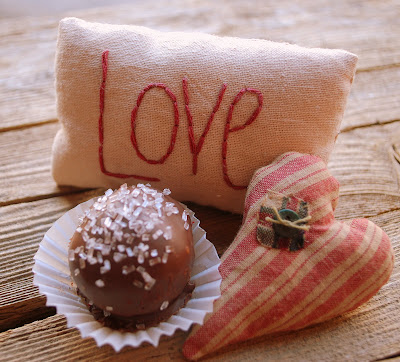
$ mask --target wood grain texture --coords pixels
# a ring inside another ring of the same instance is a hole
[[[33,284],[32,268],[34,264],[33,257],[44,234],[61,215],[71,208],[93,196],[93,193],[88,192],[61,197],[54,200],[47,199],[35,202],[21,203],[0,208],[0,233],[1,237],[0,248],[0,268],[1,272],[0,279],[0,331],[22,323],[27,319],[34,320],[43,316],[54,314],[54,310],[45,309],[45,298],[38,293],[38,289]]]
[[[400,283],[400,30],[398,23],[400,4],[397,0],[338,1],[282,0],[278,4],[257,0],[252,2],[199,0],[161,0],[67,14],[94,21],[143,25],[162,30],[190,30],[224,35],[285,41],[309,47],[343,48],[359,55],[358,71],[351,91],[340,134],[328,167],[341,184],[340,199],[335,215],[342,220],[365,216],[378,224],[390,235],[395,251],[395,268],[389,281],[370,302],[346,315],[301,331],[259,338],[226,349],[209,357],[210,361],[296,360],[301,361],[374,360],[400,356],[400,314],[398,310]],[[144,346],[138,349],[126,348],[117,355],[109,346],[98,348],[92,339],[81,339],[78,330],[66,328],[65,318],[56,314],[54,308],[45,307],[46,300],[32,283],[33,257],[44,234],[55,220],[75,205],[97,194],[103,190],[86,191],[68,187],[58,187],[51,178],[50,167],[51,147],[57,128],[54,86],[54,63],[56,31],[60,15],[36,18],[4,19],[0,22],[0,203],[0,332],[0,360],[15,361],[38,360],[110,360],[114,361],[183,360],[180,350],[187,335],[184,331],[176,333],[173,338],[163,338],[159,348]],[[206,207],[190,204],[220,255],[233,239],[240,225],[241,217]]]
[[[383,124],[395,121],[399,121],[400,95],[400,91],[398,85],[400,82],[400,66],[396,66],[388,69],[372,70],[368,72],[362,72],[356,75],[349,97],[341,128],[342,133],[358,127],[363,127],[376,124]]]
[[[295,5],[289,0],[280,1],[278,9],[274,4],[261,0],[253,1],[251,6],[241,1],[223,1],[199,0],[188,2],[181,0],[161,0],[156,4],[145,2],[68,14],[91,21],[143,25],[166,31],[174,30],[206,32],[226,36],[235,36],[247,38],[260,38],[283,42],[294,43],[308,47],[342,48],[355,53],[359,56],[358,72],[395,67],[400,66],[400,28],[397,24],[400,7],[399,2],[395,0],[387,1],[341,2],[303,0]],[[0,130],[6,130],[26,125],[47,122],[54,122],[56,115],[54,85],[54,67],[55,45],[58,22],[63,16],[57,17],[25,18],[18,20],[2,20],[0,24],[0,48],[2,52],[0,63]],[[388,108],[398,106],[399,91],[396,87],[394,103],[388,104]],[[389,112],[382,121],[393,119],[393,113]],[[368,87],[373,88],[380,83],[368,82]]]
[[[58,187],[51,176],[50,165],[51,149],[54,137],[59,125],[57,124],[48,124],[39,126],[5,132],[0,133],[0,176],[0,206],[4,205],[32,200],[69,193],[78,190],[71,187]]]

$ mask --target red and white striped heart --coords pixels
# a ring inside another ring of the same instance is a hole
[[[335,221],[333,212],[338,200],[339,184],[318,157],[296,153],[288,153],[281,156],[270,165],[255,172],[247,191],[243,224],[234,241],[222,257],[220,271],[223,278],[221,286],[221,297],[214,303],[214,310],[203,325],[195,328],[184,345],[183,354],[190,359],[197,359],[226,345],[270,333],[299,329],[332,318],[357,307],[371,298],[389,278],[393,267],[393,252],[389,238],[378,226],[366,219],[357,219],[346,222]]]

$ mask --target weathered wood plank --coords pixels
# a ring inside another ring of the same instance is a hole
[[[39,294],[37,288],[32,284],[33,280],[32,269],[34,262],[33,257],[44,234],[59,216],[71,208],[93,196],[93,192],[87,192],[53,199],[47,199],[36,202],[22,203],[0,208],[0,268],[2,272],[0,278],[0,331],[22,324],[26,320],[33,320],[54,313],[54,309],[45,308],[45,298]]]
[[[56,124],[49,124],[24,129],[11,131],[0,133],[0,176],[0,206],[6,204],[26,201],[78,191],[75,187],[58,187],[51,176],[50,165],[51,148],[55,134],[60,125]]]
[[[371,301],[352,312],[324,323],[300,331],[264,337],[242,343],[228,348],[206,359],[211,361],[290,360],[318,361],[357,360],[373,360],[400,353],[400,339],[398,332],[400,325],[400,315],[397,311],[399,300],[398,291],[400,287],[400,263],[396,261],[395,269],[390,280]],[[180,351],[187,334],[179,331],[173,338],[164,338],[158,348],[144,346],[137,349],[126,348],[116,355],[108,345],[99,349],[91,339],[81,339],[77,330],[67,329],[64,317],[57,315],[0,334],[0,355],[9,360],[18,360],[22,358],[32,360],[101,360],[105,359],[145,361],[154,358],[161,360],[183,360]],[[371,218],[375,222],[383,227],[391,238],[395,250],[396,260],[400,258],[400,209]],[[47,342],[44,347],[43,340]]]
[[[400,315],[398,311],[400,280],[400,189],[400,112],[400,30],[398,23],[400,5],[397,0],[378,1],[374,0],[345,2],[303,0],[294,4],[289,0],[281,0],[279,8],[258,0],[249,5],[238,1],[195,0],[189,3],[178,0],[161,0],[156,8],[151,2],[72,14],[91,20],[144,25],[163,30],[193,30],[225,35],[265,38],[308,46],[341,47],[360,55],[358,72],[349,100],[340,136],[329,166],[342,185],[341,196],[336,216],[341,219],[368,216],[387,231],[393,241],[396,257],[395,273],[377,296],[366,305],[341,318],[298,332],[263,338],[245,343],[213,356],[210,360],[321,360],[370,360],[400,354]],[[68,209],[85,198],[86,194],[63,197],[52,197],[77,190],[70,188],[58,188],[50,177],[50,152],[52,140],[58,126],[51,124],[28,128],[32,125],[55,122],[53,79],[53,60],[58,19],[52,17],[0,20],[0,133],[0,207],[0,224],[0,328],[15,327],[55,312],[45,306],[45,300],[32,284],[33,256],[44,233],[55,219]],[[187,334],[181,332],[162,342],[158,349],[149,346],[135,350],[127,349],[116,355],[110,347],[97,348],[93,340],[82,340],[76,330],[66,329],[63,317],[56,315],[0,334],[0,356],[7,360],[105,360],[146,360],[150,358],[181,360],[180,349]],[[240,223],[240,217],[222,213],[216,210],[192,205],[211,239],[221,254],[233,238]]]
[[[182,0],[164,0],[158,3],[159,8],[168,7],[168,12],[154,10],[154,6],[146,2],[137,3],[133,6],[118,6],[110,8],[82,11],[72,14],[92,21],[143,25],[163,30],[178,30],[207,32],[220,35],[237,36],[249,38],[262,38],[293,43],[309,47],[343,48],[359,55],[359,71],[400,65],[400,29],[397,25],[399,9],[399,3],[395,0],[380,2],[371,0],[361,3],[322,1],[317,3],[311,0],[304,0],[294,6],[291,0],[280,1],[279,9],[261,0],[253,2],[251,8],[245,3],[238,1],[223,1],[217,2],[200,0],[187,3]],[[0,130],[31,124],[53,121],[56,116],[54,86],[54,61],[56,34],[59,17],[24,18],[19,20],[1,20],[0,25],[0,46],[2,57],[0,64]],[[395,101],[385,100],[385,108],[387,114],[372,114],[376,118],[371,122],[393,120],[393,112],[389,112],[398,106],[399,92],[398,87],[393,94]],[[374,82],[365,81],[367,88],[374,89]],[[363,119],[369,118],[357,107],[358,114]],[[386,78],[395,84],[396,79]],[[349,126],[360,123],[356,121]],[[378,81],[379,88],[383,84]],[[374,17],[377,12],[380,16]]]
[[[364,72],[357,74],[350,93],[341,128],[342,133],[358,127],[379,124],[400,120],[399,107],[400,109],[400,89],[397,84],[400,84],[400,67],[393,67],[393,68]]]

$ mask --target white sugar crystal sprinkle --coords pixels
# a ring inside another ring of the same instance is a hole
[[[90,265],[94,265],[97,264],[98,261],[97,258],[93,257],[94,256],[89,256],[87,259],[87,260]]]
[[[95,285],[100,288],[104,287],[105,285],[104,281],[100,279],[99,279],[95,281]]]
[[[100,266],[100,274],[104,274],[111,270],[111,264],[109,260],[104,260],[104,264],[101,268]]]
[[[134,240],[134,238],[131,234],[128,238],[125,233],[124,237],[126,238],[126,243],[128,244],[132,244]]]
[[[121,231],[115,231],[114,233],[114,237],[120,242],[122,241],[123,236],[123,232]]]
[[[79,265],[80,269],[84,269],[86,267],[86,263],[84,259],[79,259]]]
[[[187,220],[187,214],[185,209],[182,214],[182,220],[185,221]]]
[[[99,264],[103,264],[103,257],[101,252],[99,250],[97,253],[97,260]]]
[[[144,255],[143,254],[139,254],[137,259],[139,264],[143,264],[144,262]]]
[[[131,194],[133,197],[137,197],[140,193],[140,190],[136,188],[131,192]]]
[[[164,310],[168,307],[169,303],[168,301],[165,301],[161,304],[160,309],[161,311]]]
[[[134,265],[126,266],[126,265],[122,267],[122,273],[123,275],[127,275],[134,271],[136,270],[134,269],[136,269]]]
[[[143,273],[145,272],[145,268],[141,266],[138,266],[137,269],[138,272],[142,274]]]
[[[145,290],[147,291],[151,290],[155,283],[155,280],[154,283],[146,283],[144,287]]]
[[[184,223],[184,228],[185,230],[189,230],[190,224],[187,222]]]
[[[153,229],[154,227],[154,223],[152,222],[148,222],[145,227],[147,231],[148,230],[149,231]]]
[[[109,217],[107,217],[104,222],[104,225],[108,228],[111,226],[112,222],[111,218]]]
[[[137,218],[139,216],[143,209],[141,208],[143,207],[139,207],[134,211],[133,216],[135,218]]]
[[[150,273],[144,272],[143,271],[142,276],[147,286],[151,289],[152,287],[155,283],[155,279],[150,276],[152,275],[148,274]],[[148,288],[147,290],[149,290]]]
[[[168,259],[168,253],[164,253],[162,257],[162,263],[166,264]]]
[[[85,242],[89,240],[89,234],[84,230],[83,229],[81,236],[82,235],[83,242],[84,240]]]
[[[74,250],[69,250],[68,253],[68,257],[69,261],[74,261],[75,259],[75,254]]]
[[[106,195],[107,197],[111,195],[113,192],[113,190],[112,189],[108,189],[105,193],[105,197]]]
[[[172,228],[169,226],[167,226],[165,231],[164,233],[164,237],[166,240],[170,240],[172,237]]]
[[[166,188],[165,188],[162,193],[165,195],[170,195],[171,193],[170,189]]]
[[[79,226],[76,230],[76,232],[81,233],[82,231],[82,227]]]
[[[128,257],[130,257],[134,256],[134,255],[133,251],[131,247],[127,247],[126,249],[126,253]]]
[[[150,235],[148,234],[143,234],[142,236],[142,240],[145,241],[149,241],[150,239]]]
[[[90,257],[88,258],[93,257],[94,249],[95,248],[90,247],[87,253],[87,256]],[[93,240],[91,238],[87,244],[93,245],[91,244],[93,244]]]
[[[108,256],[110,254],[111,250],[111,245],[103,245],[102,248],[102,252],[103,256]]]
[[[168,245],[166,245],[165,248],[165,252],[168,253],[168,254],[173,252],[173,250],[172,246]]]
[[[117,264],[119,262],[126,258],[126,255],[116,252],[114,252],[113,259]]]
[[[149,265],[152,266],[156,265],[160,263],[161,263],[161,258],[159,257],[154,258],[149,260]]]
[[[147,251],[149,249],[149,245],[145,244],[141,242],[140,242],[138,246],[139,250],[143,251]]]
[[[118,251],[122,253],[125,252],[126,249],[125,245],[121,244],[120,243],[117,247]]]
[[[143,283],[140,281],[135,279],[133,282],[133,285],[139,288],[143,288]]]
[[[159,229],[160,230],[158,230],[154,233],[152,235],[153,239],[156,240],[163,234],[163,231]]]
[[[113,307],[111,306],[107,306],[105,307],[106,311],[111,312],[113,311]]]
[[[157,249],[153,249],[152,251],[151,249],[150,255],[153,257],[157,257],[158,256],[158,252]]]
[[[77,267],[74,271],[74,276],[76,276],[80,274],[80,271]]]

